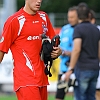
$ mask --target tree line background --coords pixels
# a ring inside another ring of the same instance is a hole
[[[100,0],[43,0],[42,3],[41,10],[45,11],[45,12],[49,13],[53,12],[54,13],[66,13],[67,12],[69,7],[73,6],[77,6],[80,2],[84,2],[88,4],[88,6],[96,12],[100,12]],[[24,7],[25,0],[17,0],[17,10],[19,10],[23,5]]]

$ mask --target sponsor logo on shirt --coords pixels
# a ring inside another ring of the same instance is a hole
[[[40,39],[40,36],[28,36],[27,40],[31,41],[29,40],[35,40]]]
[[[39,23],[39,21],[33,21],[33,23]]]

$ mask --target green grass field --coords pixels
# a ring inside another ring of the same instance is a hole
[[[17,99],[15,95],[0,95],[0,100],[17,100]],[[54,94],[49,94],[48,96],[48,100],[55,100],[55,98]],[[66,95],[65,100],[73,100],[73,96],[71,95]]]

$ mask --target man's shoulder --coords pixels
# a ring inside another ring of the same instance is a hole
[[[80,23],[76,25],[75,28],[78,28],[83,26],[83,23]]]
[[[22,13],[19,11],[18,11],[13,14],[14,15],[9,16],[7,20],[6,19],[6,23],[11,23],[17,21],[19,20],[17,19],[24,17]]]
[[[94,26],[89,22],[83,22],[81,23],[80,23],[75,26],[75,30],[84,30],[84,32],[86,27],[89,27]]]
[[[68,25],[64,25],[61,29],[60,34],[62,34],[62,36],[69,36],[67,37],[72,36],[73,32],[74,31],[70,31],[73,30],[73,26],[72,28],[70,24],[66,24]]]
[[[95,27],[97,26],[93,24],[88,21],[84,22],[82,22],[76,25],[76,27],[87,27],[85,26],[90,27]]]
[[[49,18],[46,12],[42,11],[38,11],[37,13],[39,14],[40,18],[42,18],[46,23],[49,19]]]
[[[67,30],[71,28],[71,25],[69,24],[67,24],[63,26],[62,28],[63,32],[65,30]]]
[[[38,11],[38,14],[42,16],[47,16],[47,13],[43,11]]]

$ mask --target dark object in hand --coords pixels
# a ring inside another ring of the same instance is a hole
[[[51,65],[52,67],[53,59],[51,57],[51,53],[53,49],[53,47],[57,47],[60,43],[60,39],[59,35],[57,35],[51,40],[44,34],[42,34],[42,49],[41,53],[42,59],[44,62],[46,67],[45,68],[45,73],[47,76],[48,74],[50,78],[52,75],[50,71]]]
[[[61,36],[57,35],[56,36],[55,35],[51,41],[52,46],[57,47],[58,47],[58,46],[60,43],[60,37]]]

